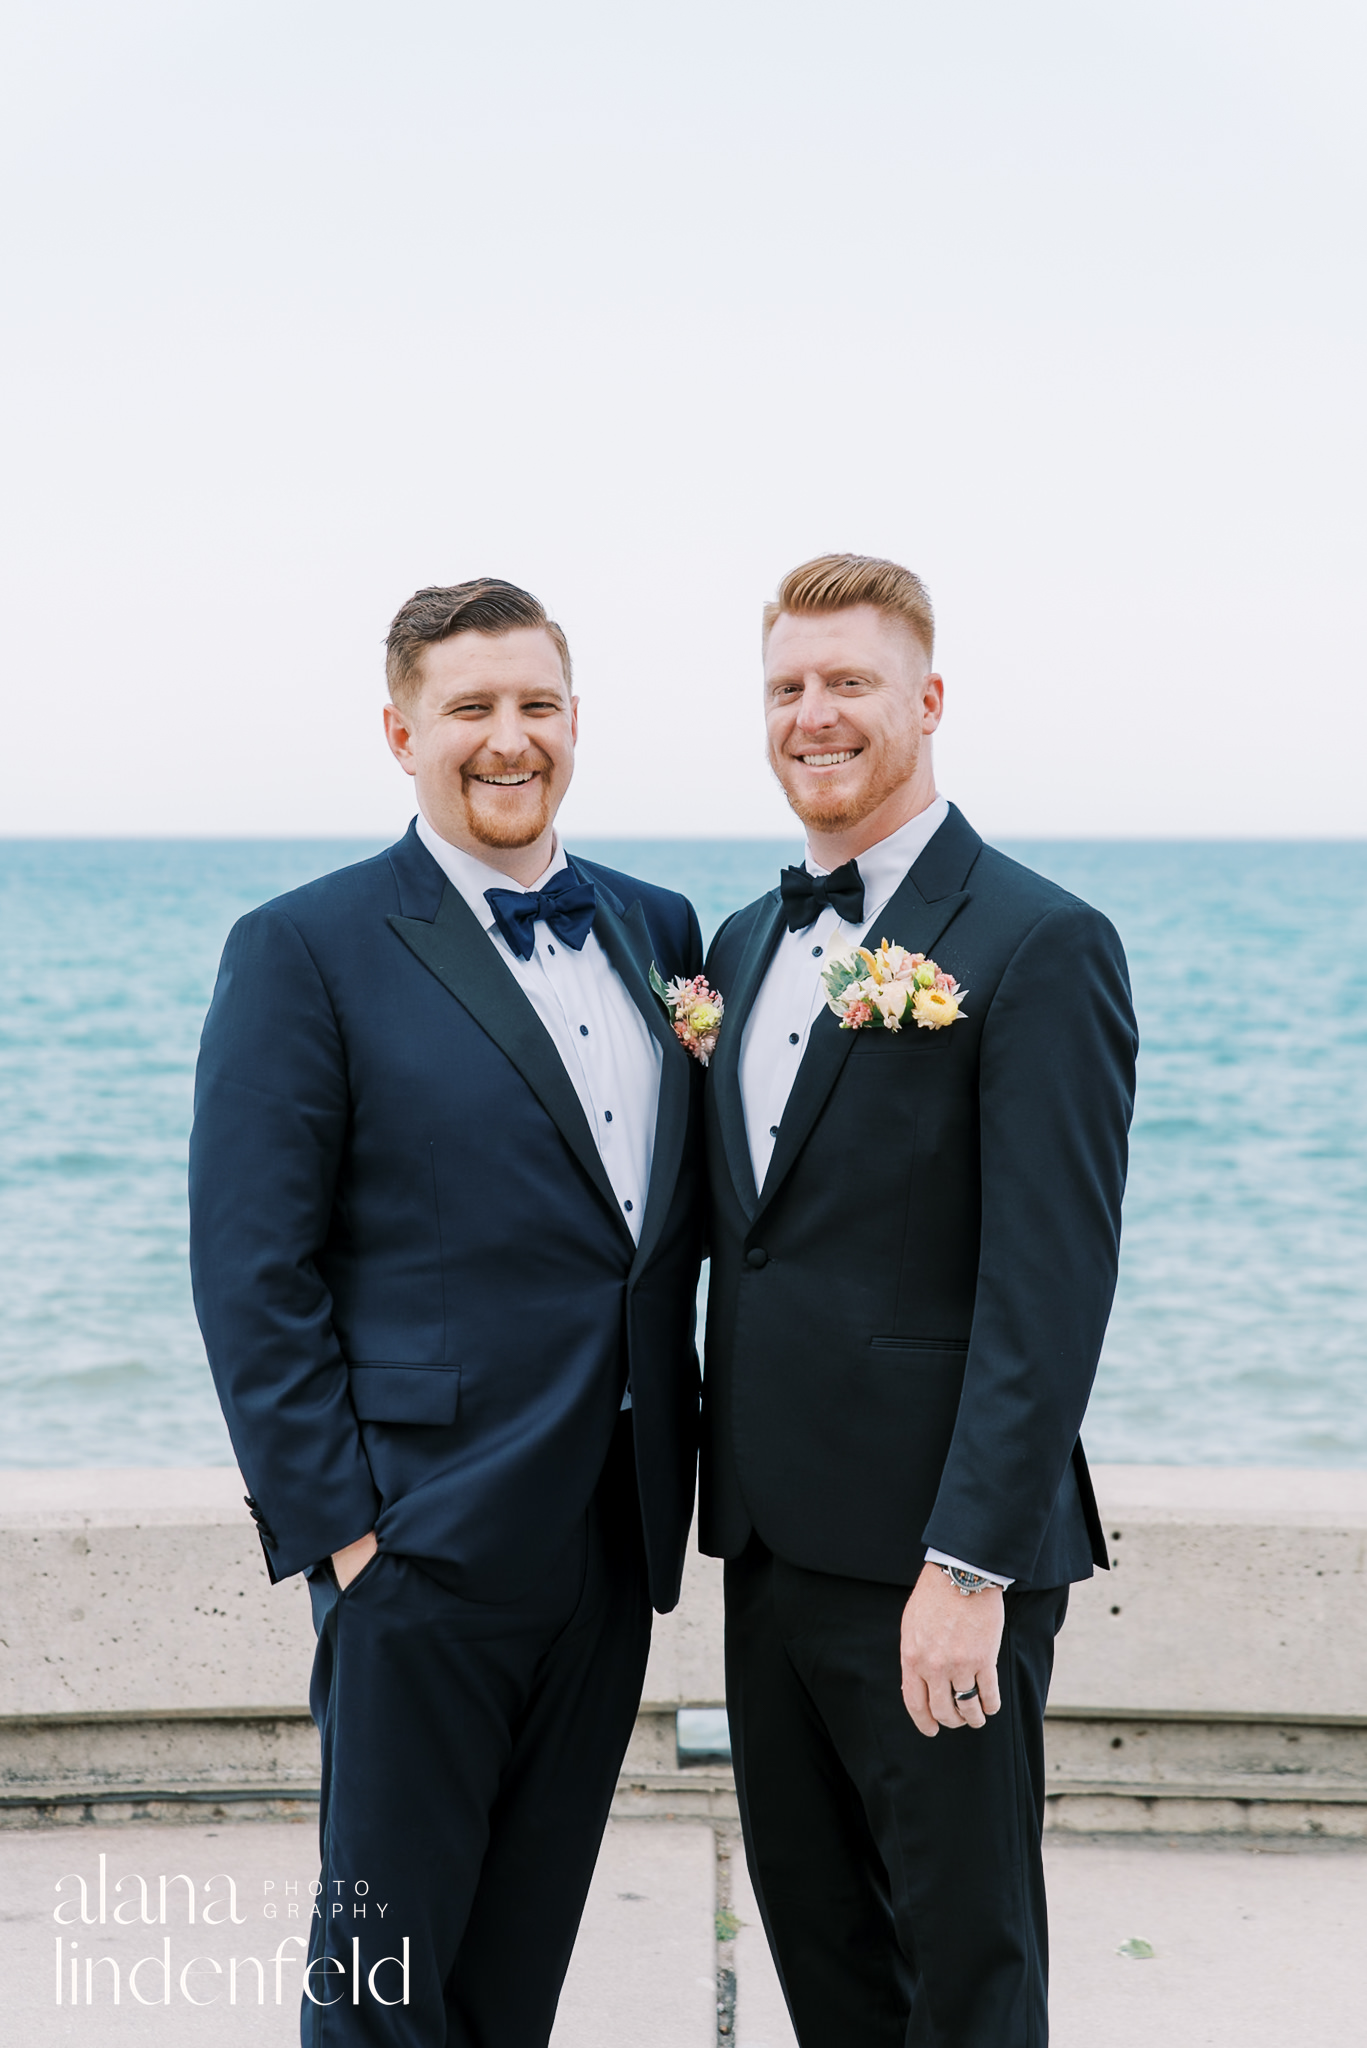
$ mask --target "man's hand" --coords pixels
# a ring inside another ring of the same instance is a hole
[[[985,1727],[986,1717],[1000,1711],[1000,1696],[996,1668],[1004,1622],[1004,1603],[1002,1591],[992,1586],[966,1596],[957,1591],[938,1566],[927,1562],[905,1606],[901,1628],[902,1695],[908,1712],[921,1734],[934,1737],[940,1728]],[[953,1694],[970,1690],[976,1683],[979,1697],[957,1702]]]
[[[332,1555],[332,1563],[339,1588],[344,1589],[349,1584],[376,1553],[378,1547],[376,1534],[372,1531]]]

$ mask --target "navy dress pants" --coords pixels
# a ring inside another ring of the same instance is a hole
[[[545,2048],[640,1694],[649,1644],[650,1617],[628,1414],[623,1417],[585,1521],[542,1582],[519,1599],[483,1602],[451,1589],[451,1567],[381,1551],[341,1593],[322,1573],[312,1581],[319,1634],[310,1702],[322,1735],[321,1888],[300,2031],[304,2048]]]
[[[1047,2041],[1047,1927],[1041,1853],[1044,1794],[1043,1715],[1056,1635],[1066,1613],[1068,1589],[1009,1588],[999,1671],[1003,1706],[985,1727],[922,1736],[908,1716],[900,1694],[900,1618],[910,1588],[835,1577],[785,1564],[754,1538],[743,1555],[725,1566],[727,1695],[747,1862],[801,2048],[1044,2048]]]

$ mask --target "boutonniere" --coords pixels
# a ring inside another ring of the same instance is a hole
[[[941,971],[934,961],[883,940],[876,952],[857,946],[832,955],[821,977],[826,990],[828,1007],[841,1019],[841,1029],[879,1028],[896,1032],[912,1021],[919,1029],[944,1029],[965,1015],[960,1004],[967,991],[961,990],[955,978]]]
[[[715,1049],[724,1013],[723,999],[712,990],[703,976],[666,982],[652,961],[649,975],[651,988],[664,1005],[675,1033],[687,1051],[705,1067]]]

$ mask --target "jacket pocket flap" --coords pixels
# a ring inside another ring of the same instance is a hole
[[[349,1367],[350,1396],[357,1417],[363,1420],[419,1424],[451,1424],[456,1420],[459,1400],[460,1371],[458,1366],[424,1366],[394,1363],[369,1363]]]
[[[899,1336],[875,1335],[870,1340],[871,1349],[947,1355],[963,1358],[967,1353],[970,1344],[967,1338]]]

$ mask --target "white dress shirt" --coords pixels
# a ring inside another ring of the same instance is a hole
[[[763,1186],[781,1119],[814,1023],[827,1001],[820,971],[830,952],[858,943],[868,930],[875,946],[883,936],[896,943],[899,935],[871,929],[910,869],[948,813],[948,801],[939,797],[925,810],[857,858],[864,885],[865,908],[862,924],[852,926],[828,906],[806,931],[783,931],[745,1025],[739,1064],[740,1087],[756,1188]],[[815,876],[828,874],[808,850],[804,866]]]
[[[661,1048],[591,929],[579,951],[558,941],[543,922],[537,921],[535,951],[525,962],[512,952],[498,929],[484,892],[491,888],[531,894],[568,863],[558,839],[551,863],[531,890],[442,839],[421,814],[416,827],[419,838],[465,900],[543,1023],[575,1088],[633,1240],[639,1241],[652,1163],[662,1059]]]
[[[860,942],[866,934],[875,947],[883,937],[900,944],[899,933],[878,929],[878,921],[893,895],[948,814],[948,800],[938,796],[928,808],[856,858],[864,886],[863,922],[852,925],[828,907],[806,930],[783,931],[744,1027],[739,1064],[741,1097],[756,1188],[763,1187],[781,1120],[814,1023],[827,1001],[820,969],[830,953]],[[927,1562],[979,1569],[938,1551],[927,1550]],[[805,865],[814,877],[829,873],[807,849]],[[1012,1582],[993,1574],[980,1574],[1003,1588]]]

